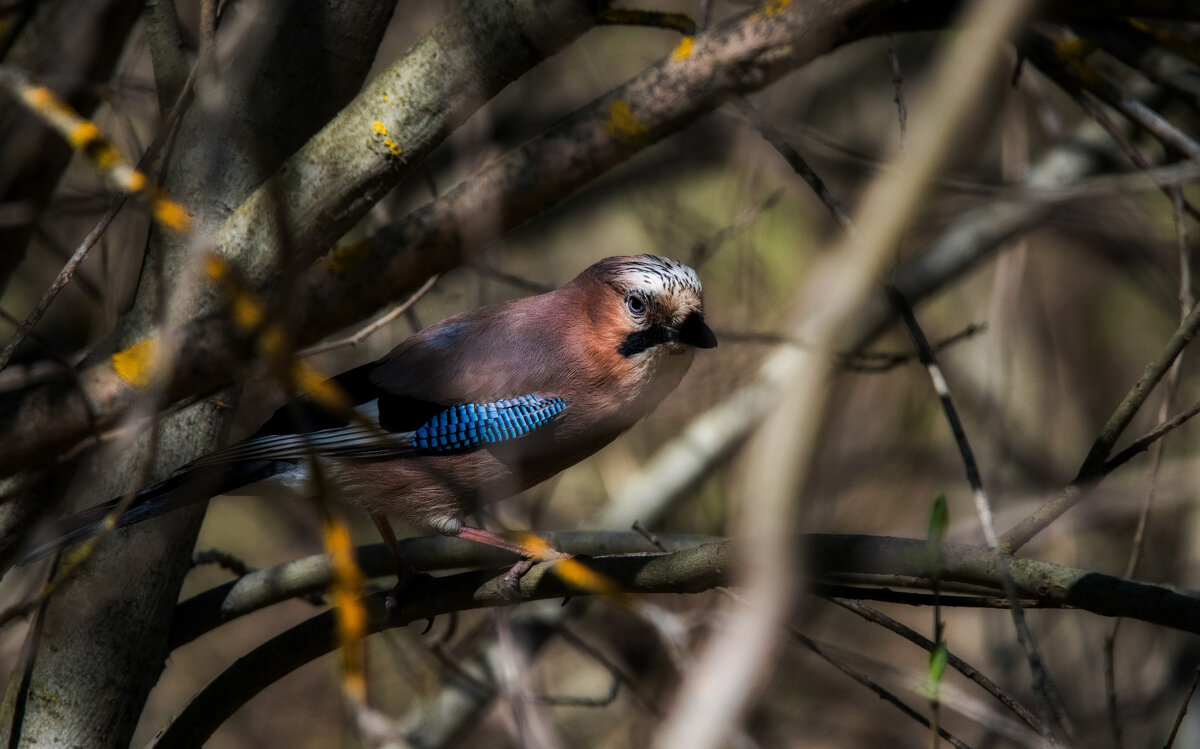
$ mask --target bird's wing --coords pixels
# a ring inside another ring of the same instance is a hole
[[[567,403],[563,398],[526,394],[514,398],[485,403],[468,403],[442,407],[417,428],[409,431],[391,431],[380,425],[380,399],[372,400],[355,408],[355,417],[346,426],[289,434],[262,434],[203,457],[187,465],[189,470],[203,467],[252,461],[300,460],[309,455],[318,455],[353,458],[382,458],[477,449],[484,445],[518,438],[550,422],[566,409]]]
[[[261,460],[273,460],[298,461],[310,455],[320,455],[358,457],[380,457],[397,456],[416,452],[412,431],[393,432],[379,426],[379,403],[377,399],[358,405],[354,410],[353,418],[341,417],[342,425],[323,428],[301,428],[291,432],[264,429],[252,437],[202,457],[187,465],[184,470],[210,466]],[[278,427],[282,420],[278,414],[270,420]],[[305,412],[304,417],[308,418],[311,414]],[[281,412],[291,407],[286,405]]]
[[[378,361],[352,369],[333,379],[355,407],[353,414],[334,411],[313,399],[301,397],[279,409],[253,437],[193,462],[187,468],[259,460],[300,460],[311,453],[364,459],[475,449],[485,444],[518,438],[550,422],[568,406],[565,399],[548,385],[546,355],[534,358],[513,342],[521,320],[528,318],[528,300],[518,300],[456,315],[416,333]]]

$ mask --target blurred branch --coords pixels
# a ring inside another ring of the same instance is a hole
[[[188,111],[181,123],[180,138],[188,147],[177,149],[162,185],[198,216],[204,229],[181,241],[164,232],[152,233],[134,304],[108,345],[134,345],[120,357],[101,360],[128,392],[129,415],[151,415],[170,385],[153,371],[155,344],[169,358],[181,323],[203,313],[196,293],[177,293],[200,285],[196,267],[208,225],[234,209],[277,161],[279,151],[296,146],[337,110],[340,94],[328,94],[326,84],[342,93],[360,87],[392,10],[391,0],[349,4],[326,2],[276,6],[277,12],[241,16],[243,43],[227,45],[229,68],[200,82],[214,95]],[[69,736],[74,743],[95,748],[127,746],[167,654],[167,621],[188,568],[204,507],[198,506],[159,520],[152,528],[123,531],[120,544],[102,544],[88,560],[85,574],[74,575],[55,592],[38,618],[47,636],[37,649],[28,685],[4,717],[24,743],[50,744]],[[180,464],[214,448],[223,438],[231,411],[224,401],[205,399],[156,421],[150,435],[119,456],[95,454],[86,457],[87,491],[103,497],[118,496],[150,479],[165,478]],[[54,481],[10,501],[6,507],[52,508]],[[96,580],[137,580],[137,584],[111,585],[98,597]],[[22,535],[6,523],[0,534],[5,540]],[[86,369],[80,379],[91,398]]]
[[[6,65],[47,79],[75,110],[88,116],[100,102],[100,84],[108,80],[115,68],[129,33],[142,11],[143,0],[95,0],[79,3],[38,3],[3,60]],[[34,215],[18,224],[0,226],[0,292],[23,259],[39,213],[57,185],[72,156],[72,148],[20,106],[0,107],[0,204],[21,201],[29,202]]]
[[[1013,557],[1010,570],[1021,596],[1049,604],[1073,607],[1108,616],[1120,615],[1200,634],[1200,599],[1150,585],[1041,561]],[[204,689],[157,741],[164,747],[183,737],[198,744],[246,700],[287,673],[336,647],[333,616],[327,611],[270,640],[242,658]],[[407,593],[394,620],[388,621],[382,592],[365,598],[371,633],[451,612],[553,598],[591,595],[562,581],[553,572],[554,562],[536,565],[520,582],[520,596],[514,599],[505,588],[503,569],[491,569],[418,579]],[[587,559],[587,564],[634,593],[693,593],[728,583],[745,551],[741,542],[720,541],[665,554],[641,554]],[[919,553],[925,542],[917,539],[816,534],[799,537],[809,556],[809,569],[818,576],[839,572],[923,574],[926,568]],[[990,550],[983,547],[949,543],[943,547],[942,579],[1003,587]],[[323,555],[300,561],[324,570],[298,584],[285,569],[301,563],[253,573],[243,580],[258,576],[256,586],[274,600],[321,588],[329,582],[332,571]],[[491,552],[454,539],[430,538],[419,540],[405,549],[439,564],[467,566],[493,558]],[[556,548],[572,552],[600,541],[607,548],[646,547],[645,539],[633,532],[581,535],[584,544],[576,548],[569,532],[548,537]],[[394,575],[394,563],[381,544],[359,550],[358,558],[368,575]],[[177,627],[194,616],[213,617],[214,598],[201,611],[188,601],[180,605],[175,621]],[[670,548],[696,538],[659,537]]]
[[[450,269],[503,233],[545,210],[636,152],[686,126],[733,94],[756,90],[835,47],[861,37],[870,29],[850,23],[862,18],[863,8],[835,3],[790,10],[768,18],[747,12],[696,38],[690,54],[680,61],[668,58],[569,117],[544,134],[480,170],[441,197],[376,234],[366,248],[334,252],[295,288],[293,328],[302,346],[366,316],[400,295],[415,291],[430,275]],[[269,283],[278,244],[276,220],[263,202],[277,192],[285,206],[293,257],[304,258],[323,250],[433,143],[439,130],[422,119],[416,144],[405,144],[403,163],[392,163],[390,153],[367,156],[358,139],[353,141],[354,160],[368,159],[372,177],[344,173],[357,161],[343,161],[321,147],[322,139],[367,128],[372,118],[393,111],[380,104],[390,88],[389,79],[405,70],[403,61],[371,85],[272,179],[235,211],[219,236],[220,249],[237,259],[249,282]],[[0,407],[0,475],[46,460],[87,434],[84,411],[60,387],[38,387]],[[180,334],[191,343],[168,376],[167,400],[205,392],[228,380],[239,359],[222,319],[198,318]],[[104,362],[81,373],[81,380],[104,429],[130,406],[139,393]],[[1030,224],[1047,208],[1019,206],[990,219],[1011,233]],[[540,28],[559,45],[567,41],[549,19],[539,16],[521,28],[523,34]],[[995,232],[977,221],[968,230],[977,236]],[[294,192],[303,200],[331,201],[316,205],[291,203]],[[1071,4],[1049,3],[1049,9],[1072,13]],[[924,294],[901,286],[906,296],[915,300]],[[478,216],[498,216],[494,222],[479,222]],[[416,110],[406,104],[396,116]],[[414,55],[433,41],[419,43]],[[575,17],[567,25],[585,22]]]
[[[145,8],[143,21],[154,74],[160,112],[170,111],[192,77],[191,68],[179,24],[179,20],[173,0],[145,0]]]
[[[158,746],[173,746],[185,738],[191,744],[201,744],[228,716],[249,698],[290,671],[327,652],[337,644],[331,615],[327,612],[290,629],[246,654],[201,692],[157,739]],[[364,598],[369,618],[368,626],[371,633],[453,611],[582,594],[580,590],[562,581],[552,570],[553,564],[538,564],[520,579],[520,594],[516,599],[505,583],[503,570],[468,572],[436,578],[418,577],[406,593],[391,622],[384,604],[385,592]],[[730,544],[708,544],[676,553],[591,559],[588,565],[631,592],[700,592],[727,581],[727,571],[733,567],[735,549]]]
[[[1086,42],[1076,39],[1053,44],[1047,37],[1031,31],[1029,37],[1031,41],[1025,48],[1025,52],[1034,63],[1062,87],[1086,91],[1124,116],[1164,145],[1193,160],[1200,159],[1200,145],[1152,109],[1110,82],[1085,61],[1092,47]]]
[[[0,371],[6,369],[12,357],[24,341],[31,333],[57,296],[72,280],[77,270],[120,212],[130,196],[131,191],[121,190],[115,194],[100,220],[79,245],[34,308],[20,324],[10,340],[0,352]],[[158,160],[175,135],[183,115],[192,102],[192,77],[188,77],[159,131],[133,168],[138,175],[145,175],[149,165]],[[161,174],[155,174],[149,184],[159,184]]]
[[[732,612],[726,628],[712,635],[675,697],[673,710],[656,734],[656,747],[709,747],[724,742],[762,682],[762,674],[776,646],[777,632],[790,602],[789,584],[798,573],[784,533],[792,528],[821,428],[823,410],[829,400],[819,397],[831,373],[831,361],[783,346],[764,362],[756,382],[767,413],[748,452],[745,489],[756,501],[740,505],[737,532],[757,538],[740,577],[746,584],[747,607]],[[857,208],[859,232],[847,237],[809,274],[790,315],[793,326],[820,349],[828,350],[859,334],[861,305],[875,291],[876,275],[914,217],[923,196],[961,134],[961,123],[978,97],[980,84],[994,67],[1008,34],[1023,21],[1032,3],[1013,0],[971,3],[964,12],[962,32],[941,56],[930,76],[929,110],[935,113],[895,161],[895,168],[882,172],[867,188]]]
[[[1130,67],[1138,71],[1149,80],[1169,91],[1193,108],[1200,108],[1200,85],[1181,58],[1170,51],[1171,45],[1163,30],[1153,30],[1141,23],[1130,21],[1128,26],[1081,25],[1075,27],[1082,35],[1099,43],[1103,49]],[[1200,61],[1192,59],[1193,64]]]
[[[1043,36],[1031,34],[1031,42],[1026,45],[1026,51],[1041,71],[1071,97],[1084,113],[1103,127],[1128,159],[1142,172],[1150,170],[1151,162],[1131,141],[1127,132],[1112,119],[1107,112],[1085,93],[1101,86],[1122,105],[1115,107],[1126,119],[1151,132],[1164,132],[1169,136],[1178,132],[1150,109],[1123,93],[1113,91],[1114,86],[1100,80],[1100,75],[1084,62],[1086,44],[1079,40],[1054,46]],[[1191,215],[1200,219],[1200,212],[1185,199],[1183,205]],[[1159,186],[1168,197],[1172,197],[1172,190],[1166,185]],[[1189,160],[1195,163],[1195,155],[1189,155]]]

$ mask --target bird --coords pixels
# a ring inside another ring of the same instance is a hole
[[[651,412],[680,382],[698,350],[717,347],[717,338],[705,321],[701,281],[691,266],[663,257],[645,254],[603,258],[554,291],[464,311],[416,332],[379,359],[331,378],[354,409],[337,408],[311,395],[301,395],[277,410],[252,436],[186,464],[167,479],[142,489],[115,522],[118,528],[148,520],[185,505],[252,484],[273,483],[293,492],[311,491],[314,472],[339,497],[361,507],[372,518],[404,577],[407,570],[391,523],[507,549],[529,559],[528,547],[467,522],[480,508],[528,489],[598,451]],[[26,553],[23,564],[97,535],[111,524],[105,517],[120,505],[120,497],[79,513],[58,525],[58,537]]]

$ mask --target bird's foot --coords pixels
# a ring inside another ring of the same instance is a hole
[[[390,618],[394,618],[405,595],[415,584],[419,579],[432,577],[428,574],[419,572],[401,558],[397,565],[397,582],[385,597],[385,606]]]
[[[507,597],[511,599],[518,599],[522,597],[520,589],[520,581],[524,576],[539,560],[531,558],[524,558],[515,563],[505,574],[503,578],[503,589]]]
[[[520,588],[521,580],[536,564],[543,562],[552,562],[572,558],[572,555],[555,551],[551,551],[536,558],[530,557],[523,558],[507,570],[503,579],[503,588],[510,599],[524,598]]]

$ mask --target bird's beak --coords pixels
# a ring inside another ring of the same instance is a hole
[[[699,312],[691,312],[677,330],[677,340],[682,343],[704,349],[717,347],[718,343],[715,334],[707,325]]]

